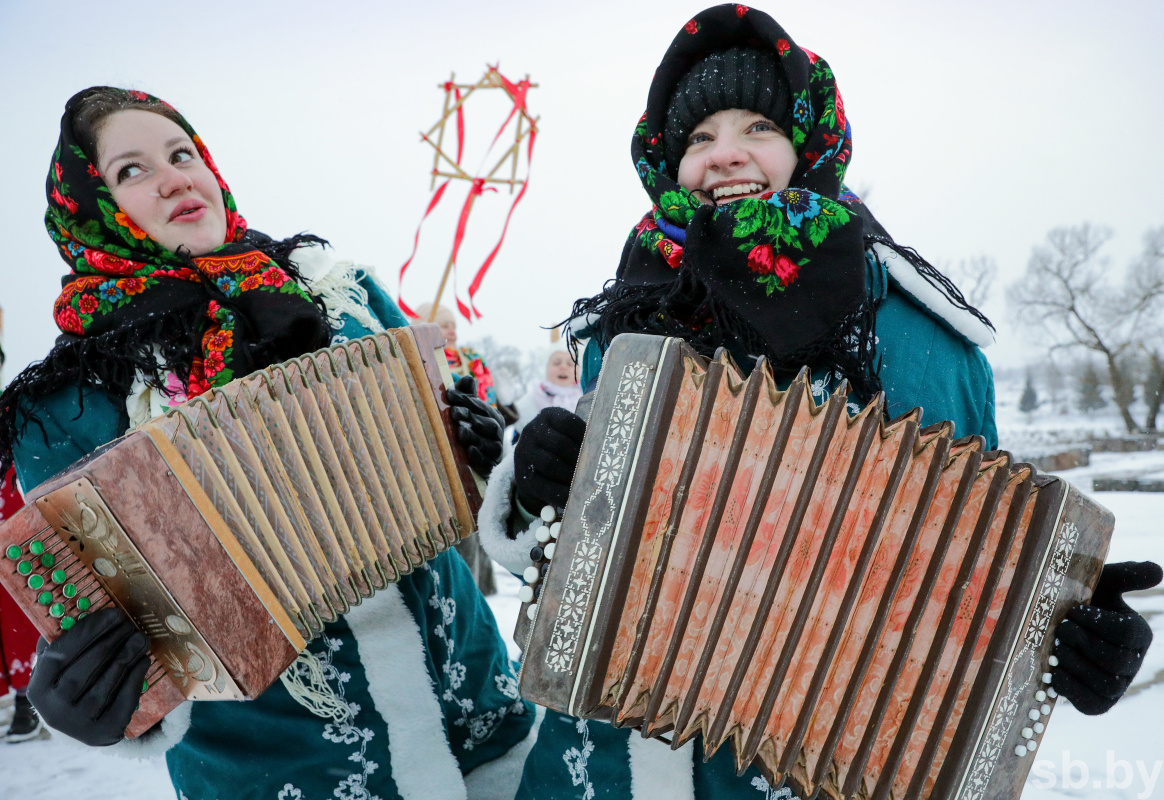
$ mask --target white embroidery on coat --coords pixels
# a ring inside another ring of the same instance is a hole
[[[797,800],[789,787],[783,787],[774,790],[763,776],[754,776],[750,784],[765,795],[764,800]]]
[[[433,582],[434,590],[429,599],[429,605],[440,612],[440,619],[433,631],[446,645],[447,659],[442,665],[442,669],[449,683],[441,695],[441,699],[457,706],[462,716],[452,721],[455,726],[467,728],[468,737],[461,745],[464,750],[471,751],[491,737],[500,727],[505,718],[511,714],[520,715],[525,713],[525,706],[517,690],[517,682],[511,663],[507,665],[509,675],[496,675],[495,680],[498,690],[514,702],[474,716],[475,704],[473,698],[461,697],[456,693],[463,685],[467,672],[465,665],[454,659],[456,643],[448,631],[456,616],[456,599],[441,595],[441,576],[426,563],[421,567],[428,572]]]
[[[331,795],[337,800],[381,800],[380,796],[371,794],[366,787],[368,779],[379,767],[378,763],[366,758],[367,746],[376,734],[369,728],[362,728],[354,724],[361,710],[359,703],[347,702],[351,714],[345,722],[329,722],[324,728],[322,735],[325,740],[338,744],[349,745],[359,743],[359,750],[349,755],[348,760],[360,765],[361,773],[351,773],[336,786]],[[351,678],[349,673],[339,671],[332,663],[334,654],[344,645],[340,638],[324,637],[325,652],[317,654],[317,659],[322,668],[323,679],[334,691],[341,702],[345,702],[344,686]],[[291,800],[301,797],[301,792],[290,784],[286,784],[278,800]]]
[[[594,742],[590,741],[587,720],[579,719],[574,722],[577,731],[582,735],[582,748],[572,747],[565,751],[563,758],[570,773],[573,786],[584,786],[584,792],[582,800],[592,800],[595,796],[595,791],[593,785],[589,780],[587,767],[589,758],[595,748]]]

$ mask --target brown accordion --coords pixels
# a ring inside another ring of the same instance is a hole
[[[354,340],[261,371],[204,394],[114,441],[27,494],[28,505],[0,529],[0,580],[47,638],[53,639],[84,615],[113,603],[121,607],[150,638],[152,660],[141,702],[126,735],[137,736],[186,699],[241,699],[259,696],[331,620],[470,534],[480,495],[456,443],[442,390],[448,370],[438,326],[424,324]]]
[[[820,406],[814,403],[805,371],[783,392],[762,364],[745,380],[725,355],[708,363],[678,339],[624,334],[606,354],[566,512],[534,602],[520,618],[532,617],[520,680],[523,697],[554,710],[640,729],[644,736],[670,736],[674,748],[701,733],[706,756],[728,744],[741,772],[754,762],[774,786],[783,780],[803,797],[1017,799],[1055,700],[1051,682],[1053,631],[1069,607],[1089,599],[1103,562],[1113,523],[1112,515],[1060,480],[1043,476],[1003,452],[985,452],[981,437],[953,438],[950,423],[920,428],[920,409],[885,424],[881,396],[850,417],[844,386]]]

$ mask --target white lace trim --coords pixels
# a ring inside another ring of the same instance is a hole
[[[290,258],[307,283],[306,289],[309,293],[323,300],[328,311],[331,327],[337,331],[343,327],[342,315],[346,314],[374,333],[382,331],[383,327],[368,308],[368,291],[358,284],[359,272],[367,274],[372,280],[376,280],[374,268],[355,264],[349,260],[337,260],[332,252],[319,245],[310,245],[296,249]]]

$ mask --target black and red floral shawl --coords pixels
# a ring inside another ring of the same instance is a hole
[[[913,251],[897,246],[843,181],[852,151],[852,132],[832,70],[824,59],[801,47],[767,14],[736,3],[708,8],[687,23],[672,42],[654,76],[645,113],[636,126],[630,147],[634,166],[653,206],[630,233],[615,277],[599,295],[576,302],[572,317],[587,320],[590,332],[605,347],[618,333],[635,332],[682,337],[707,356],[723,345],[748,370],[756,357],[765,356],[778,372],[794,372],[804,365],[847,378],[859,396],[869,398],[880,389],[875,356],[875,312],[866,285],[866,252],[879,242],[899,252],[957,305],[974,313],[955,287]],[[688,69],[705,54],[737,46],[774,50],[790,85],[792,129],[787,132],[799,159],[789,188],[759,197],[716,204],[681,187],[676,180],[677,164],[666,164],[663,134],[672,90]]]
[[[180,123],[219,182],[226,210],[227,232],[223,245],[197,258],[164,249],[119,208],[93,162],[81,149],[74,132],[73,118],[90,89],[76,94],[66,105],[47,180],[46,229],[70,269],[62,279],[62,290],[53,307],[54,320],[62,332],[49,355],[20,374],[0,397],[0,475],[7,469],[18,432],[18,416],[29,415],[37,400],[68,387],[97,388],[125,398],[138,375],[157,388],[166,386],[166,373],[175,374],[189,397],[267,365],[328,344],[326,310],[303,290],[289,256],[298,245],[323,240],[303,235],[279,242],[248,228],[201,138],[183,118]],[[124,92],[135,100],[164,106],[163,101],[141,92]]]

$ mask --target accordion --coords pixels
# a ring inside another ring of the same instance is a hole
[[[589,411],[587,432],[562,522],[541,536],[552,559],[543,565],[516,635],[525,645],[520,687],[524,698],[562,712],[632,727],[678,746],[700,734],[706,758],[728,745],[740,772],[755,763],[773,786],[783,782],[803,797],[1017,799],[1056,698],[1051,681],[1053,630],[1072,605],[1089,600],[1106,554],[1114,517],[1059,479],[1043,476],[1003,452],[985,452],[981,437],[952,438],[951,423],[920,427],[920,408],[886,424],[883,396],[858,409],[842,384],[823,405],[814,403],[806,370],[781,392],[763,362],[746,379],[723,353],[709,362],[678,339],[623,334],[611,343]]]
[[[330,621],[471,533],[480,495],[454,436],[442,390],[448,373],[439,327],[424,324],[354,340],[271,367],[201,395],[117,439],[27,494],[27,506],[0,529],[0,580],[46,637],[52,640],[86,614],[115,603],[150,637],[151,659],[144,692],[126,735],[137,736],[186,699],[245,699],[260,695]]]

